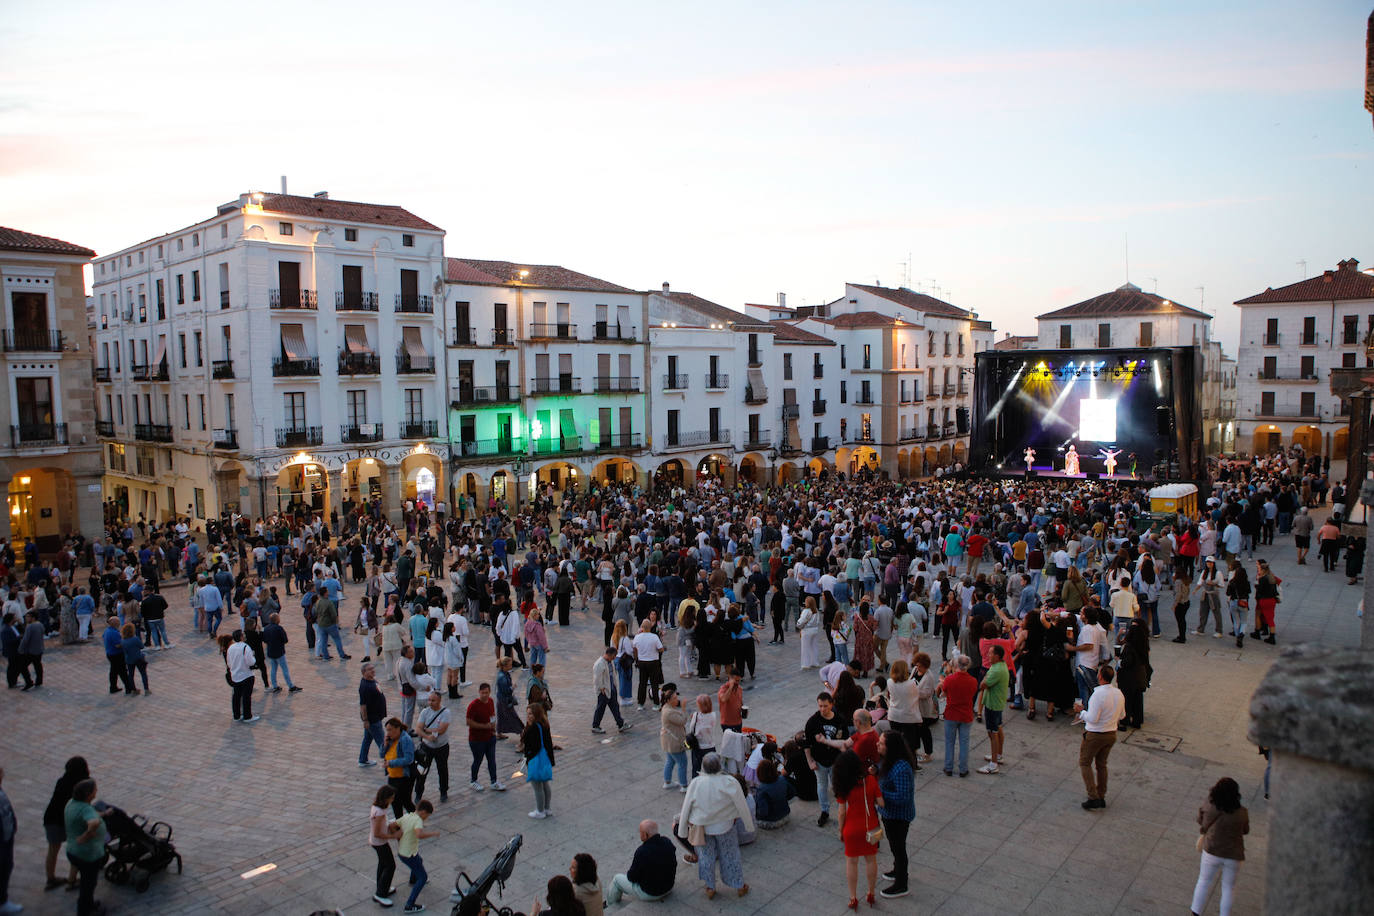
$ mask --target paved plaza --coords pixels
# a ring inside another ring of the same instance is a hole
[[[146,894],[101,882],[97,894],[115,913],[302,914],[328,907],[352,914],[382,912],[370,899],[375,859],[367,844],[367,810],[382,771],[357,768],[360,637],[349,638],[353,661],[310,661],[295,600],[288,600],[291,671],[303,693],[253,696],[258,724],[233,724],[222,662],[211,641],[194,633],[182,584],[166,589],[174,608],[167,621],[177,648],[149,655],[152,696],[107,695],[104,659],[98,644],[48,651],[44,689],[5,694],[0,762],[20,822],[11,897],[32,913],[73,912],[75,893],[43,891],[41,814],[66,756],[86,755],[105,801],[171,824],[186,873],[159,874]],[[935,764],[917,774],[917,819],[911,834],[912,896],[878,902],[878,910],[896,913],[1183,913],[1197,875],[1194,817],[1210,786],[1225,774],[1237,778],[1252,819],[1234,912],[1260,912],[1269,813],[1260,788],[1265,763],[1245,737],[1250,694],[1279,651],[1264,644],[1190,636],[1187,645],[1153,641],[1154,686],[1145,694],[1146,728],[1117,742],[1105,812],[1085,812],[1076,755],[1081,731],[1063,715],[1051,723],[1013,714],[1007,725],[1006,763],[1000,775],[946,778]],[[639,820],[654,817],[666,832],[682,796],[662,790],[657,714],[626,709],[633,732],[591,736],[591,667],[601,645],[600,619],[574,611],[572,628],[550,630],[549,676],[556,705],[551,721],[559,743],[550,820],[531,821],[532,793],[520,778],[515,741],[503,742],[497,757],[511,791],[474,793],[466,787],[469,753],[459,724],[451,764],[456,788],[428,824],[443,834],[421,846],[432,881],[420,898],[431,912],[448,912],[448,892],[459,869],[476,874],[510,835],[523,833],[525,842],[503,903],[525,913],[552,874],[565,872],[574,853],[588,851],[599,861],[603,885],[630,864]],[[743,850],[749,896],[706,899],[692,865],[679,864],[677,887],[665,903],[627,905],[627,912],[843,913],[847,899],[842,851],[834,826],[815,827],[816,803],[794,802],[792,823]],[[1356,645],[1360,590],[1317,565],[1296,566],[1290,537],[1262,551],[1286,583],[1278,617],[1280,646],[1299,641]],[[759,678],[748,695],[750,723],[779,736],[800,729],[814,707],[817,672],[799,670],[798,643],[793,635],[785,647],[759,646]],[[490,642],[480,637],[468,673],[473,680],[494,678]],[[975,723],[971,759],[980,762],[987,738]],[[677,679],[688,698],[717,685]],[[1174,636],[1168,593],[1160,601],[1166,636]],[[385,682],[390,712],[400,710],[395,685]],[[664,669],[676,672],[675,636]],[[922,647],[938,657],[938,646],[927,637]],[[891,861],[885,846],[878,860],[885,871]]]

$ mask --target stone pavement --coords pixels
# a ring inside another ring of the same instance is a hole
[[[146,895],[102,882],[97,894],[117,913],[301,914],[332,906],[351,914],[381,912],[370,899],[374,858],[367,846],[367,808],[382,775],[355,765],[360,736],[356,706],[360,637],[350,638],[351,662],[307,660],[299,617],[289,618],[291,672],[305,692],[253,697],[262,721],[248,727],[232,723],[222,663],[209,640],[192,632],[180,586],[168,624],[177,648],[150,656],[151,697],[109,696],[98,646],[51,650],[42,691],[7,691],[0,719],[0,764],[20,821],[11,897],[34,914],[74,910],[74,894],[43,891],[41,814],[66,756],[86,755],[106,801],[171,824],[186,873],[157,875]],[[878,910],[897,913],[1030,913],[1089,914],[1182,912],[1197,875],[1195,812],[1216,779],[1229,774],[1240,781],[1252,824],[1234,912],[1260,912],[1267,837],[1267,805],[1260,790],[1264,761],[1245,737],[1250,694],[1278,651],[1267,645],[1191,637],[1186,645],[1153,642],[1154,687],[1146,693],[1146,729],[1120,740],[1112,754],[1107,810],[1084,813],[1076,759],[1080,732],[1064,716],[1051,723],[1014,716],[1007,722],[1007,763],[1001,775],[948,779],[933,765],[917,777],[917,821],[911,835],[912,895],[901,900],[878,900]],[[531,821],[532,793],[520,778],[515,741],[504,742],[497,755],[510,792],[473,794],[466,786],[469,756],[461,730],[451,755],[455,789],[428,824],[444,834],[421,845],[432,883],[420,897],[432,912],[448,912],[447,894],[460,867],[475,875],[512,833],[525,837],[504,903],[524,913],[553,873],[565,872],[574,853],[587,850],[598,859],[604,882],[629,866],[640,818],[656,818],[667,830],[682,796],[663,791],[656,715],[627,710],[637,727],[627,735],[591,736],[590,666],[600,646],[601,623],[575,611],[573,628],[550,630],[555,732],[562,746],[553,786],[554,819]],[[840,845],[834,830],[815,827],[816,804],[796,802],[791,824],[743,851],[750,896],[706,900],[692,865],[679,864],[677,890],[664,904],[630,903],[628,912],[842,913],[847,899]],[[1289,537],[1262,551],[1285,581],[1279,638],[1348,646],[1357,642],[1357,588],[1315,566],[1296,567]],[[753,724],[778,735],[799,729],[814,707],[817,673],[798,671],[798,642],[792,637],[783,649],[760,645],[760,676],[748,698]],[[495,675],[488,646],[479,639],[472,679]],[[971,759],[981,762],[987,739],[975,724]],[[716,685],[677,679],[688,696]],[[400,709],[394,684],[386,684],[390,710]],[[675,646],[664,659],[675,672]]]

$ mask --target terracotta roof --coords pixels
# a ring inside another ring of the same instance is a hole
[[[1133,284],[1128,283],[1115,290],[1062,308],[1039,315],[1036,319],[1051,319],[1077,317],[1109,317],[1140,314],[1173,314],[1208,319],[1212,318],[1208,314],[1154,294],[1144,292]]]
[[[1261,293],[1236,301],[1237,305],[1253,304],[1367,299],[1374,298],[1374,277],[1359,270],[1357,260],[1352,258],[1338,262],[1337,269],[1325,271],[1322,275],[1275,289],[1271,287]]]
[[[769,322],[775,329],[775,341],[786,343],[803,343],[813,345],[834,345],[834,341],[821,335],[800,327],[784,319],[773,319]]]
[[[969,317],[969,312],[942,300],[904,288],[895,289],[858,284],[847,284],[853,287],[881,297],[915,310],[942,317],[965,318]]]
[[[95,257],[95,252],[88,248],[57,239],[0,226],[0,250],[23,251]]]
[[[295,195],[265,194],[261,204],[264,211],[268,212],[302,217],[381,225],[392,227],[434,231],[443,231],[438,227],[420,218],[401,207]]]
[[[679,305],[693,310],[714,321],[731,324],[736,328],[745,328],[767,330],[773,330],[773,326],[770,322],[754,318],[744,313],[733,310],[690,293],[658,290],[650,290],[649,293],[665,298]]]
[[[897,324],[897,320],[894,316],[872,311],[861,311],[850,313],[845,313],[819,319],[838,328],[861,328],[890,327]]]
[[[1036,335],[1010,335],[994,343],[994,349],[1000,351],[1009,351],[1033,348],[1038,339]]]
[[[554,290],[574,290],[625,293],[635,293],[631,289],[559,266],[527,264],[516,262],[462,258],[447,258],[446,278],[449,282],[485,285],[507,285]],[[527,276],[520,277],[521,271],[527,271]]]

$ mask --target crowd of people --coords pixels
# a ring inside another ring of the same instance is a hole
[[[865,473],[766,489],[707,481],[692,490],[608,485],[580,494],[539,490],[517,515],[492,502],[482,509],[464,499],[453,514],[414,505],[394,527],[373,502],[326,520],[308,513],[228,519],[201,534],[181,523],[113,525],[99,541],[72,540],[51,564],[33,560],[20,577],[5,546],[3,646],[10,685],[42,686],[42,644],[92,639],[91,619],[101,614],[111,693],[149,694],[146,653],[167,650],[168,595],[190,631],[218,642],[235,724],[253,724],[256,691],[296,692],[286,648],[299,631],[311,662],[360,656],[358,765],[387,771],[371,807],[369,841],[378,858],[375,902],[392,907],[393,840],[412,880],[403,911],[418,912],[426,875],[418,849],[431,813],[450,798],[450,746],[461,706],[471,755],[469,791],[506,791],[495,760],[501,741],[512,741],[533,796],[532,820],[553,817],[554,700],[545,669],[554,655],[561,675],[590,678],[596,704],[589,730],[600,736],[607,713],[623,733],[636,726],[629,710],[657,712],[664,787],[683,796],[667,839],[653,820],[640,823],[641,852],[602,890],[590,852],[549,883],[546,913],[596,912],[621,898],[660,899],[675,887],[678,844],[710,897],[720,884],[747,895],[742,847],[790,824],[793,801],[814,802],[820,828],[835,820],[845,857],[850,906],[910,893],[907,836],[915,815],[915,773],[932,762],[939,723],[945,777],[968,777],[972,726],[987,730],[989,751],[976,773],[996,777],[1007,765],[1005,734],[1012,711],[1083,726],[1079,762],[1089,812],[1107,807],[1108,759],[1120,729],[1142,727],[1165,606],[1173,608],[1178,643],[1207,634],[1277,643],[1283,583],[1254,551],[1291,532],[1302,564],[1314,524],[1308,510],[1325,499],[1324,476],[1279,458],[1223,463],[1197,517],[1150,515],[1145,489],[1135,481],[1004,480],[951,475],[912,486]],[[798,698],[798,717],[751,726],[745,690],[786,665],[817,670],[820,692]],[[604,647],[593,660],[559,654],[557,628],[574,626],[573,610],[600,617]],[[1344,551],[1349,579],[1357,582],[1365,544],[1329,522],[1315,532],[1331,569]],[[878,856],[885,840],[892,862],[878,887]],[[1224,878],[1224,912],[1235,868],[1212,865]],[[1230,816],[1230,795],[1214,793],[1214,808]]]

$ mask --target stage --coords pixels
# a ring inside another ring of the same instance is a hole
[[[1069,475],[1064,470],[1051,467],[1035,465],[1032,469],[1035,476],[1030,479],[1097,480],[1128,483],[1153,483],[1157,480],[1149,474],[1133,476],[1128,473],[1120,473],[1115,475],[1080,473],[1076,475]],[[1027,479],[1024,466],[1019,468],[1008,466],[1001,466],[993,469],[991,474],[984,476],[993,476],[1006,479]]]

